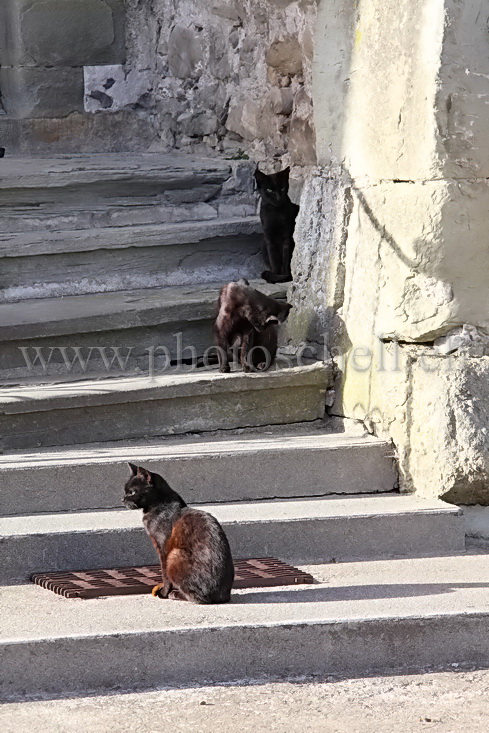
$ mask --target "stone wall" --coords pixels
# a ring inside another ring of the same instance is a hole
[[[269,161],[279,157],[285,164],[310,165],[316,160],[312,119],[311,76],[316,0],[172,0],[127,0],[128,64],[131,68],[152,73],[151,112],[163,145],[167,147],[206,153],[212,150],[230,155],[244,153],[255,159]]]
[[[94,152],[145,149],[156,136],[144,115],[139,115],[135,107],[149,90],[150,84],[137,71],[126,76],[125,0],[3,0],[0,4],[0,143],[11,154],[18,153],[31,155],[90,151]],[[99,69],[112,69],[114,78],[101,92],[92,85]],[[97,98],[117,114],[108,115],[98,114],[104,105],[97,105]],[[116,93],[124,101],[120,105],[110,102]],[[110,85],[114,86],[111,98],[106,92]]]
[[[319,168],[309,177],[303,192],[293,267],[295,276],[289,295],[296,307],[291,313],[289,335],[290,341],[311,340],[332,350],[339,370],[334,413],[362,419],[375,433],[392,438],[398,455],[403,489],[467,504],[489,504],[489,291],[487,284],[489,269],[489,161],[487,141],[489,137],[489,35],[482,0],[374,0],[323,0],[318,7],[313,74],[314,111]]]

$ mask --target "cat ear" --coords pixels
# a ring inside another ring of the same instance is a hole
[[[289,165],[287,168],[281,171],[277,174],[282,179],[287,180],[289,179],[290,167]]]
[[[258,187],[266,180],[266,175],[260,171],[257,166],[254,175],[255,179],[257,183]]]
[[[138,476],[139,476],[146,481],[148,485],[152,485],[153,484],[153,480],[151,472],[146,469],[142,467],[138,467]]]
[[[129,463],[129,467],[130,467],[132,472],[132,476],[137,476],[145,480],[149,484],[147,485],[152,485],[152,475],[149,471],[142,467]]]

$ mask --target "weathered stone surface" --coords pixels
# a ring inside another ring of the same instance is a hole
[[[275,88],[270,91],[270,103],[273,110],[276,114],[286,115],[287,116],[291,114],[293,107],[294,93],[292,88],[288,87],[289,88]]]
[[[140,378],[105,380],[102,387],[99,381],[43,389],[26,387],[4,389],[0,398],[0,428],[2,448],[35,448],[39,446],[72,445],[77,443],[105,441],[109,435],[115,440],[243,427],[309,421],[324,417],[324,392],[330,380],[330,371],[324,364],[316,364],[259,374],[179,373],[156,377],[152,380]],[[128,409],[128,403],[132,403],[135,410]]]
[[[209,52],[209,70],[216,79],[225,80],[231,75],[231,62],[229,57],[227,40],[221,29],[217,29],[210,33]]]
[[[175,76],[182,79],[192,78],[195,79],[199,78],[203,72],[203,54],[198,32],[193,29],[180,26],[176,26],[172,31],[169,38],[168,51],[168,62],[171,73]]]
[[[79,68],[60,67],[46,68],[24,67],[1,67],[0,72],[0,86],[2,93],[3,104],[8,115],[16,119],[29,118],[53,118],[67,116],[72,112],[83,112],[83,70]]]
[[[245,277],[251,278],[258,277],[261,265],[261,229],[258,218],[224,220],[217,218],[216,209],[206,204],[201,204],[205,212],[198,211],[199,219],[205,216],[207,220],[178,223],[137,226],[107,226],[96,229],[47,232],[29,232],[12,235],[0,235],[0,256],[4,254],[0,276],[0,301],[6,301],[34,297],[48,297],[114,291],[128,289],[225,281]]]
[[[482,547],[489,550],[489,506],[470,505],[468,506],[462,506],[464,518],[466,536],[469,546]]]
[[[304,154],[299,161],[293,157],[298,148],[295,142],[287,153],[289,131],[286,117],[290,114],[290,93],[284,93],[284,101],[275,100],[273,110],[269,101],[271,86],[293,89],[294,95],[302,85],[310,98],[313,32],[316,10],[315,2],[271,2],[267,0],[238,0],[209,3],[205,0],[179,0],[177,5],[169,0],[154,0],[150,14],[146,5],[128,0],[128,57],[133,65],[154,71],[156,81],[152,96],[155,114],[162,142],[166,145],[205,153],[209,146],[220,153],[236,153],[240,147],[250,153],[254,160],[266,161],[283,157],[284,167],[290,163],[306,164]],[[279,68],[268,66],[265,59],[269,51],[272,63],[279,63]],[[209,111],[217,116],[217,126],[210,124]],[[190,117],[198,118],[194,125]],[[304,125],[307,135],[310,128]]]
[[[232,3],[216,3],[212,5],[212,13],[222,18],[233,21],[239,21],[240,17],[237,11],[233,6]]]
[[[423,183],[391,182],[366,187],[354,186],[354,211],[349,224],[349,242],[346,255],[350,278],[348,286],[356,295],[349,303],[345,316],[357,338],[363,330],[359,315],[371,307],[372,293],[376,293],[375,329],[378,334],[406,341],[429,341],[443,335],[457,324],[470,324],[483,330],[489,329],[489,295],[486,285],[486,274],[489,269],[489,248],[487,244],[486,212],[489,205],[489,186],[487,181],[474,180],[470,182],[432,181]],[[460,256],[460,244],[464,241],[464,258]]]
[[[246,100],[231,107],[226,122],[226,129],[237,134],[244,139],[252,141],[257,137],[260,124],[261,112],[259,105],[255,102],[251,100]]]
[[[5,26],[4,35],[0,39],[0,61],[2,65],[57,66],[76,66],[99,63],[123,63],[125,58],[124,17],[124,0],[41,0],[9,0],[0,11],[0,24]]]
[[[313,341],[320,344],[327,342],[335,314],[342,304],[344,281],[344,264],[346,232],[345,222],[351,209],[351,191],[340,181],[323,176],[311,175],[305,182],[301,199],[301,206],[294,234],[296,245],[292,262],[293,281],[289,288],[288,300],[293,306],[286,323],[286,332],[289,340],[296,343],[303,341]]]
[[[343,160],[351,175],[385,179],[420,180],[442,177],[489,176],[487,96],[487,63],[489,44],[486,21],[479,13],[481,4],[475,0],[464,3],[447,1],[427,5],[423,0],[372,0],[357,6],[344,0],[319,5],[315,57],[316,84],[328,93],[317,93],[315,110],[320,164],[329,165]],[[338,109],[355,111],[347,120],[336,113]]]
[[[104,66],[84,66],[84,103],[85,111],[92,113],[104,109],[114,112],[125,108],[144,103],[144,99],[149,93],[152,87],[153,79],[151,72],[147,71],[130,70],[120,65],[112,65]]]
[[[456,352],[470,356],[478,356],[489,355],[489,336],[483,333],[476,328],[469,325],[465,324],[449,331],[443,336],[434,340],[434,349],[436,353],[443,354],[448,354]]]
[[[147,150],[156,138],[156,131],[151,121],[145,117],[124,110],[110,115],[90,115],[75,113],[63,118],[15,119],[0,116],[0,136],[5,142],[10,154],[37,156],[41,155],[50,156],[57,154],[109,153]]]
[[[309,166],[316,164],[315,133],[311,121],[298,118],[293,118],[290,125],[289,131],[288,152],[291,157],[298,165]]]
[[[390,405],[386,399],[382,407],[399,454],[401,473],[404,488],[425,496],[437,495],[452,503],[489,505],[489,357],[476,358],[472,357],[434,355],[431,349],[418,349],[414,351],[406,347],[400,359],[400,371],[388,375],[388,381],[393,388],[389,395],[398,394]],[[386,388],[385,375],[379,375],[379,379]]]
[[[201,137],[215,133],[218,127],[218,120],[216,114],[209,110],[202,110],[197,113],[188,110],[178,117],[177,123],[179,131],[191,137]]]
[[[231,108],[226,122],[226,128],[230,131],[235,133],[245,140],[251,141],[267,138],[277,139],[280,134],[279,128],[280,118],[276,116],[270,106],[267,98],[257,101],[247,99],[237,104]]]
[[[274,42],[266,52],[266,63],[270,66],[276,69],[281,73],[285,75],[290,74],[297,74],[302,72],[303,65],[301,48],[297,38],[290,36]]]

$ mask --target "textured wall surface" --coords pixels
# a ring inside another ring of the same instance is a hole
[[[162,142],[170,147],[206,152],[210,149],[232,154],[242,149],[259,161],[282,157],[284,161],[308,166],[315,162],[315,145],[312,119],[311,72],[316,0],[180,0],[126,0],[129,66],[143,72],[153,73],[152,111]]]
[[[313,72],[313,95],[319,169],[304,188],[297,230],[297,249],[293,265],[296,278],[288,294],[298,309],[289,331],[291,340],[328,341],[336,357],[338,372],[335,412],[364,420],[373,431],[393,438],[400,460],[402,488],[466,503],[489,504],[489,392],[488,388],[489,300],[488,158],[489,120],[489,41],[487,4],[481,0],[357,0],[323,0],[318,5]],[[314,319],[308,318],[305,305],[314,304]],[[335,291],[330,282],[344,283]]]

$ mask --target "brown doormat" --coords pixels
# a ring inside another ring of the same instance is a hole
[[[93,598],[106,596],[150,593],[154,585],[161,582],[160,565],[129,567],[101,570],[95,570],[64,572],[38,573],[31,575],[32,582],[67,598]],[[234,589],[260,587],[266,587],[313,583],[314,580],[312,576],[275,558],[260,558],[235,561]]]

